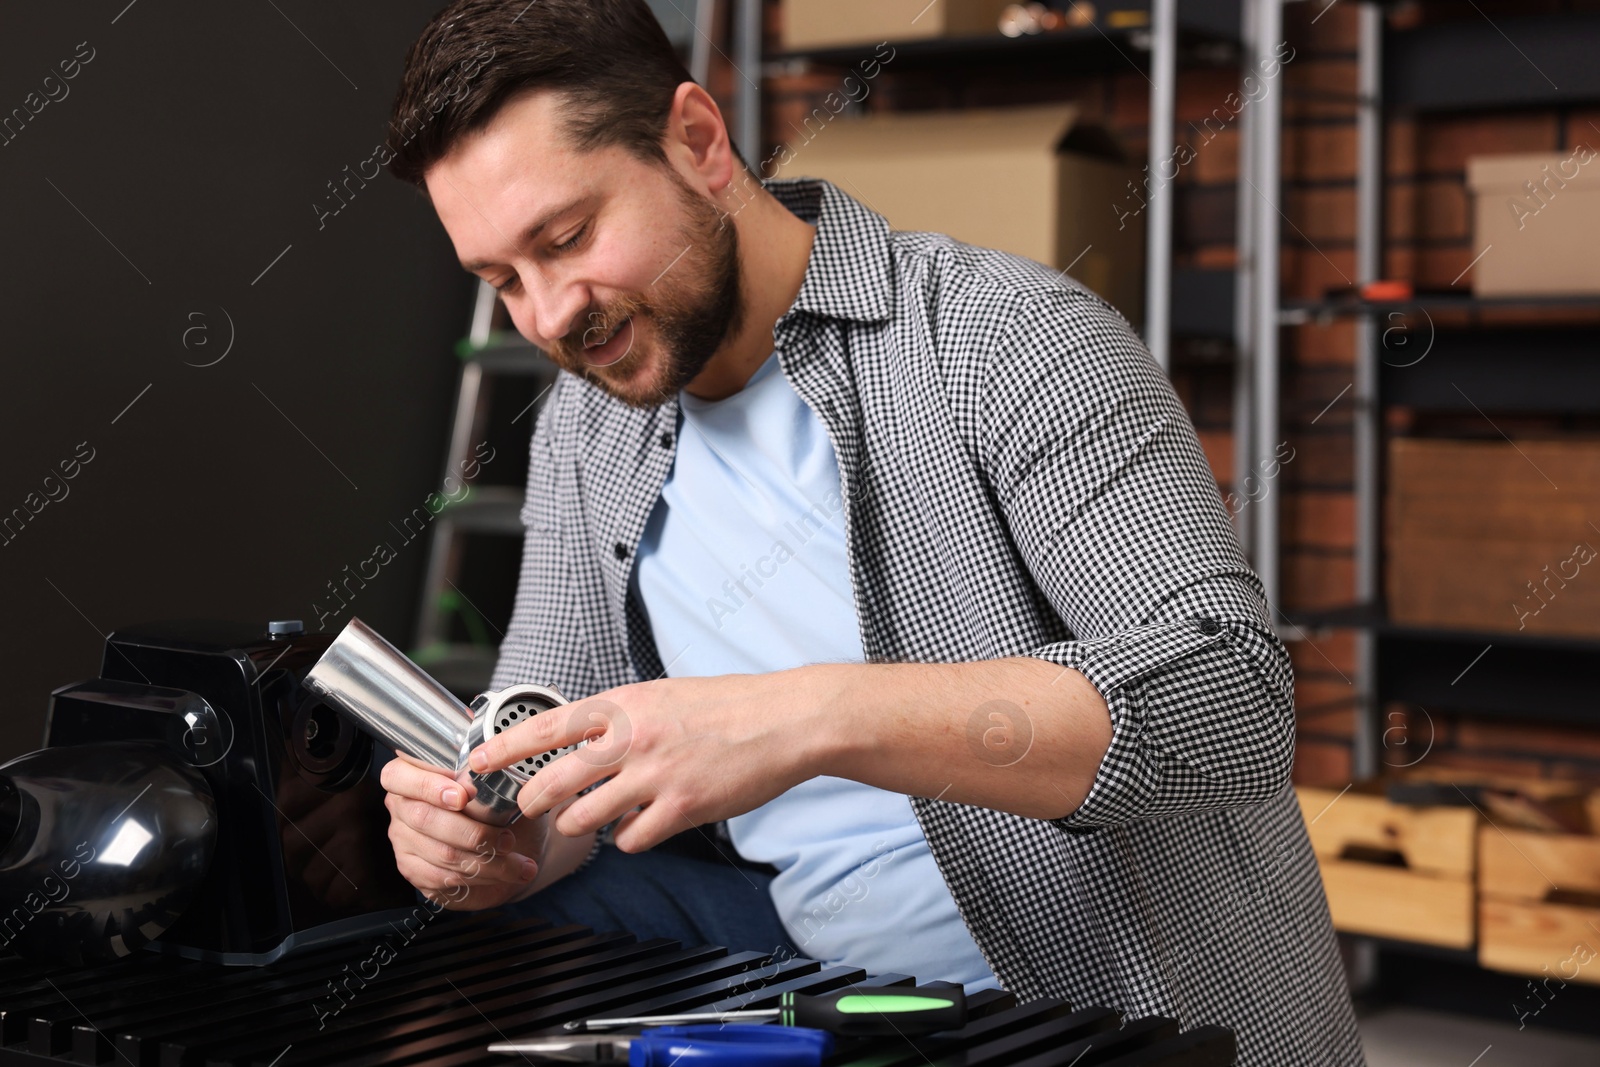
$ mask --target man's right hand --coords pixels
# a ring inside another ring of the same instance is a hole
[[[490,908],[522,899],[532,893],[549,835],[549,816],[521,817],[504,829],[482,823],[461,812],[468,802],[463,787],[444,771],[400,753],[383,767],[380,780],[387,793],[385,803],[391,814],[390,834],[399,873],[421,892],[447,909],[469,911]]]

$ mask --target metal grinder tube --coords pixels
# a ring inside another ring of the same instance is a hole
[[[467,764],[468,753],[494,733],[494,717],[510,694],[528,692],[550,706],[567,703],[557,691],[543,686],[513,686],[500,693],[485,694],[473,702],[477,715],[397,648],[357,618],[352,618],[305,677],[304,686],[354,718],[362,727],[395,749],[453,775],[469,798],[465,813],[476,820],[495,826],[507,826],[522,815],[515,798],[531,775],[516,765],[480,775]]]

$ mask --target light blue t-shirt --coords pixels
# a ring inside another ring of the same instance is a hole
[[[848,568],[838,464],[825,428],[789,383],[774,352],[739,393],[714,402],[679,393],[681,414],[674,464],[643,533],[632,578],[669,676],[685,677],[771,672],[817,662],[862,662],[864,657]],[[837,777],[817,777],[728,822],[734,846],[743,858],[777,867],[770,891],[777,912],[800,952],[822,962],[964,983],[969,992],[998,985],[961,919],[906,796]]]

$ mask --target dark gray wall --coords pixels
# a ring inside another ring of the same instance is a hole
[[[381,139],[405,49],[442,0],[209,2],[175,0],[0,5],[0,118],[63,88],[0,151],[0,428],[0,516],[62,490],[0,549],[0,664],[5,671],[0,760],[37,747],[49,690],[96,674],[105,632],[133,622],[176,617],[315,618],[312,603],[438,485],[458,365],[450,345],[464,333],[472,290],[431,210],[417,193],[382,174],[320,226],[315,204],[332,202],[326,185],[359,168]],[[409,543],[350,606],[350,611],[408,644],[426,543]],[[94,458],[63,483],[58,467],[83,441]],[[65,83],[57,64],[76,55],[94,53]]]

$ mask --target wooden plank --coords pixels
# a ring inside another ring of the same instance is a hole
[[[1342,796],[1336,791],[1299,786],[1298,792],[1314,851],[1320,859],[1338,859],[1352,846],[1400,852],[1412,872],[1471,879],[1475,866],[1474,845],[1478,819],[1476,811],[1469,807],[1415,807],[1391,804],[1383,797],[1349,791]]]
[[[1572,554],[1575,543],[1594,539],[1594,532],[1586,525],[1600,503],[1600,490],[1558,495],[1530,469],[1529,487],[1522,493],[1490,491],[1480,486],[1473,495],[1460,497],[1430,493],[1420,486],[1406,493],[1391,495],[1385,522],[1390,537],[1397,540],[1456,539],[1472,541],[1493,540],[1546,545],[1556,555],[1549,559],[1552,564]]]
[[[1473,883],[1467,879],[1431,877],[1396,868],[1336,860],[1322,861],[1320,865],[1334,927],[1343,931],[1456,948],[1469,948],[1473,945],[1475,904]]]
[[[1537,778],[1513,774],[1482,772],[1455,767],[1440,767],[1421,764],[1404,772],[1407,781],[1426,781],[1457,785],[1464,789],[1480,786],[1504,792],[1521,794],[1542,801],[1573,801],[1581,806],[1586,804],[1595,817],[1600,817],[1600,792],[1579,781]],[[1600,825],[1591,818],[1591,825]]]
[[[1485,826],[1478,831],[1481,862],[1480,887],[1485,894],[1529,902],[1541,901],[1556,890],[1600,894],[1600,837],[1501,829]]]
[[[1485,897],[1480,901],[1480,930],[1479,961],[1482,966],[1495,970],[1600,985],[1600,909],[1551,904],[1536,904]]]
[[[1538,540],[1505,540],[1457,536],[1439,537],[1390,536],[1388,543],[1387,591],[1391,620],[1406,624],[1541,635],[1600,636],[1600,538],[1585,527],[1575,536],[1548,535]]]
[[[1397,496],[1415,495],[1445,497],[1482,503],[1492,497],[1519,496],[1553,503],[1560,499],[1540,471],[1568,493],[1587,494],[1600,484],[1600,440],[1577,438],[1568,440],[1520,441],[1516,445],[1496,440],[1433,439],[1395,437],[1389,443],[1390,489]]]

